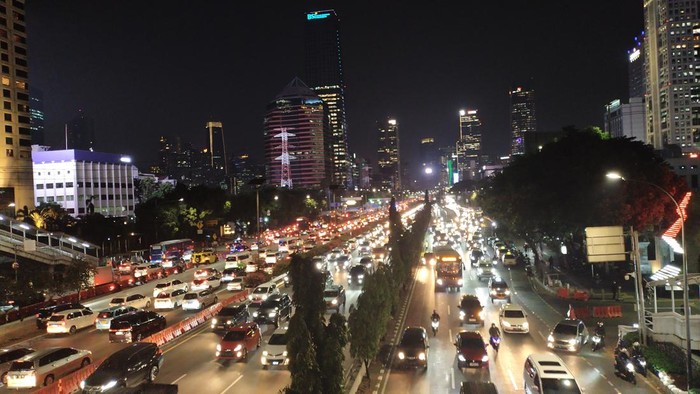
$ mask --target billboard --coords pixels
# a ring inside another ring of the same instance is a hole
[[[585,227],[586,241],[586,250],[589,263],[624,261],[626,260],[626,255],[624,239],[624,234],[622,226],[604,226],[600,227]]]

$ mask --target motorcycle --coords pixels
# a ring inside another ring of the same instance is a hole
[[[646,377],[647,375],[646,361],[645,358],[642,354],[633,354],[630,358],[630,360],[634,366],[636,372],[641,374]]]
[[[615,366],[616,374],[623,379],[628,381],[636,385],[636,371],[635,366],[631,360],[631,358],[626,357],[622,357],[616,361]]]
[[[432,325],[432,330],[435,337],[438,330],[439,324],[439,320],[432,320],[431,327]]]
[[[496,352],[498,352],[500,345],[501,340],[500,336],[491,336],[490,339],[490,344]]]
[[[594,334],[591,338],[592,346],[592,351],[594,352],[600,348],[603,347],[603,338],[602,336],[598,334]]]

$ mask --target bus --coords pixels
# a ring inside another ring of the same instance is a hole
[[[463,285],[463,263],[460,254],[450,247],[443,247],[435,247],[433,251],[436,261],[435,268],[435,289],[436,293],[440,289],[445,289],[449,291],[452,289],[459,291]]]
[[[150,263],[160,263],[165,268],[169,268],[173,266],[173,260],[180,259],[185,261],[190,260],[194,249],[194,242],[190,239],[177,239],[165,241],[150,245]]]

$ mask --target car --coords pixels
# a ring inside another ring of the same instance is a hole
[[[142,310],[138,310],[113,318],[110,324],[109,335],[110,342],[138,342],[166,328],[166,322],[165,317],[155,312]]]
[[[489,261],[482,259],[479,263],[477,267],[477,277],[480,281],[484,279],[489,279],[495,276],[495,270],[493,264]]]
[[[157,297],[161,292],[172,293],[172,291],[180,289],[186,292],[189,290],[189,285],[186,283],[176,279],[175,280],[171,280],[161,283],[157,283],[153,291],[153,298]]]
[[[261,302],[267,299],[269,296],[280,293],[278,286],[275,282],[270,281],[261,284],[254,289],[252,293],[248,295],[248,300],[254,303],[257,302]]]
[[[184,297],[187,293],[187,291],[183,289],[176,289],[169,293],[165,292],[161,292],[154,300],[154,309],[158,310],[167,309],[174,309],[183,304]]]
[[[222,273],[221,280],[222,281],[220,282],[227,283],[231,281],[236,278],[241,278],[246,276],[245,268],[233,267],[235,268],[226,268]]]
[[[109,330],[111,321],[115,317],[137,310],[137,309],[131,306],[114,306],[98,312],[95,321],[95,328],[99,330]]]
[[[192,261],[196,264],[209,264],[214,263],[218,261],[218,257],[215,252],[211,249],[205,249],[200,251],[193,253],[192,257]]]
[[[7,373],[6,379],[7,383],[6,386],[11,389],[32,388],[42,386],[47,386],[59,379],[92,363],[92,352],[88,350],[84,350],[67,347],[50,347],[44,349],[38,350],[13,361]]]
[[[512,266],[516,266],[517,264],[517,259],[516,255],[512,251],[508,250],[501,256],[501,260],[504,266],[505,267]]]
[[[484,256],[484,252],[479,248],[474,248],[470,251],[470,255],[469,255],[472,268],[473,267],[477,267],[480,261]]]
[[[7,373],[13,361],[18,359],[27,355],[36,352],[33,348],[25,346],[14,346],[0,349],[0,383],[7,385],[6,377],[7,379]]]
[[[424,265],[435,265],[437,261],[436,258],[435,253],[431,252],[425,252],[422,258],[421,259],[421,263]]]
[[[459,369],[470,367],[475,367],[479,368],[484,367],[488,367],[489,358],[486,349],[487,345],[484,341],[480,332],[476,331],[471,331],[463,330],[456,334],[454,345],[455,345],[457,353],[457,365]]]
[[[396,363],[397,367],[417,366],[421,366],[426,369],[428,368],[428,354],[429,348],[427,331],[424,327],[416,326],[410,326],[405,328],[402,334],[396,350]]]
[[[338,248],[335,248],[331,250],[331,251],[328,255],[328,260],[331,261],[332,261],[344,254],[342,249]]]
[[[219,276],[209,276],[211,277],[200,279],[194,279],[191,286],[191,291],[198,291],[208,289],[218,289],[221,285],[221,280]]]
[[[70,309],[63,311],[54,313],[49,319],[47,323],[46,330],[47,334],[75,334],[80,329],[91,327],[94,322],[94,313],[89,309]]]
[[[580,350],[584,344],[588,343],[589,337],[589,333],[583,321],[579,319],[566,319],[560,321],[552,330],[547,339],[547,346],[552,349],[558,349],[576,352]]]
[[[155,343],[139,342],[130,345],[111,354],[79,385],[83,393],[98,393],[110,391],[113,387],[116,393],[123,389],[139,387],[145,383],[153,383],[161,370],[163,361],[163,353]]]
[[[247,322],[231,327],[223,336],[221,342],[217,345],[215,354],[218,360],[241,360],[246,361],[249,352],[254,350],[260,347],[262,342],[261,330],[257,323],[253,322]]]
[[[339,313],[342,307],[343,310],[345,306],[346,297],[345,290],[342,285],[331,285],[325,287],[323,296],[326,304],[326,309],[333,309]]]
[[[215,315],[211,321],[211,326],[212,330],[227,330],[231,327],[239,325],[247,322],[250,315],[247,304],[242,303],[237,305],[231,305],[224,307]]]
[[[527,316],[523,309],[519,305],[507,303],[500,308],[499,315],[499,324],[503,333],[529,333],[529,324],[527,320]]]
[[[264,258],[264,262],[270,264],[276,264],[282,257],[282,253],[278,251],[269,251],[265,252]]]
[[[50,317],[55,313],[71,309],[90,309],[79,303],[63,303],[55,305],[42,308],[39,309],[36,314],[36,325],[38,329],[46,329],[46,324]]]
[[[525,393],[529,394],[538,393],[561,393],[580,394],[581,390],[574,377],[561,358],[554,354],[548,353],[542,353],[540,354],[530,354],[526,359],[523,370],[524,387]]]
[[[138,309],[145,309],[151,307],[151,299],[141,294],[128,294],[124,296],[115,297],[111,299],[108,305],[111,307],[116,306],[131,306]]]
[[[372,258],[375,260],[380,261],[384,261],[384,259],[388,257],[388,252],[385,248],[381,247],[376,247],[372,249]]]
[[[285,294],[276,294],[267,298],[252,315],[255,322],[263,324],[267,323],[271,323],[278,327],[281,320],[283,319],[290,320],[292,313],[292,304],[289,295]]]
[[[200,269],[197,269],[194,274],[194,279],[205,279],[209,277],[214,275],[218,275],[219,271],[213,268],[204,268]]]
[[[364,282],[365,278],[367,274],[367,269],[364,265],[358,264],[350,268],[348,276],[348,285],[350,286],[355,285],[362,286]]]
[[[494,277],[489,280],[488,288],[489,290],[489,296],[493,304],[495,300],[506,300],[509,304],[511,301],[511,291],[508,286],[504,279],[498,277]]]
[[[242,291],[244,288],[243,277],[237,277],[228,282],[226,286],[226,290],[231,291]]]
[[[471,381],[462,381],[460,389],[460,394],[472,394],[476,393],[481,394],[498,394],[497,388],[493,382]]]
[[[367,270],[374,270],[374,260],[370,257],[362,257],[359,262],[359,264],[365,266]]]
[[[474,295],[466,294],[462,296],[462,297],[457,307],[459,311],[460,325],[467,324],[476,324],[484,327],[484,319],[485,315],[483,309],[484,309],[478,297]]]
[[[321,256],[315,256],[312,258],[312,262],[316,268],[320,271],[323,271],[328,269],[328,265],[325,259]]]
[[[287,328],[277,328],[272,334],[269,339],[262,348],[261,362],[263,369],[267,369],[269,366],[288,365],[289,363],[288,353],[286,348],[287,344]]]
[[[163,267],[158,263],[152,264],[141,264],[135,267],[133,272],[133,276],[135,280],[141,283],[146,282],[148,279],[164,277],[165,275],[165,271]]]
[[[334,260],[336,269],[339,270],[344,270],[348,268],[349,268],[350,262],[350,256],[343,254]]]
[[[197,292],[190,292],[186,294],[183,300],[182,305],[182,310],[199,310],[203,309],[208,306],[215,305],[218,301],[218,297],[214,294],[212,290],[208,289]]]
[[[509,250],[508,246],[504,245],[501,245],[496,248],[496,252],[495,254],[498,259],[501,259],[503,255],[509,251]]]

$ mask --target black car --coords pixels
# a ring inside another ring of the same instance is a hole
[[[211,328],[214,330],[227,330],[231,327],[247,322],[249,317],[249,312],[247,304],[240,304],[233,306],[228,306],[221,309],[211,322]]]
[[[506,300],[509,304],[511,301],[511,291],[508,286],[506,282],[501,278],[497,277],[493,278],[489,281],[489,295],[492,302],[493,303],[495,299],[502,300]]]
[[[357,285],[362,286],[364,282],[365,278],[367,274],[367,268],[363,265],[356,265],[349,269],[348,281],[348,285]]]
[[[160,370],[163,359],[163,354],[156,344],[151,343],[139,342],[122,349],[107,357],[87,379],[80,384],[84,393],[119,392],[122,388],[139,386],[144,383],[153,383]]]
[[[45,329],[48,321],[52,314],[60,312],[71,309],[91,309],[79,303],[62,303],[64,304],[59,304],[42,308],[37,311],[36,318],[36,324],[38,329]]]
[[[163,316],[151,311],[142,310],[138,310],[116,317],[110,322],[109,337],[110,342],[136,342],[162,330],[166,327],[166,320]]]
[[[475,248],[471,250],[470,254],[470,258],[471,266],[474,267],[478,266],[479,261],[484,255],[483,251],[479,248]]]
[[[416,326],[412,327],[406,327],[404,330],[396,350],[396,363],[398,367],[417,366],[421,366],[427,370],[428,364],[428,336],[425,328]]]
[[[484,316],[483,307],[481,304],[479,299],[474,295],[463,295],[459,305],[457,306],[459,310],[460,326],[463,324],[477,324],[483,327],[484,325]]]
[[[222,273],[221,281],[224,282],[229,282],[233,279],[239,277],[245,277],[246,275],[245,269],[243,268],[233,267],[235,268],[226,268]]]
[[[267,298],[253,314],[254,321],[260,324],[271,323],[278,327],[281,320],[285,319],[289,320],[291,318],[292,310],[291,298],[286,294],[276,294]]]

